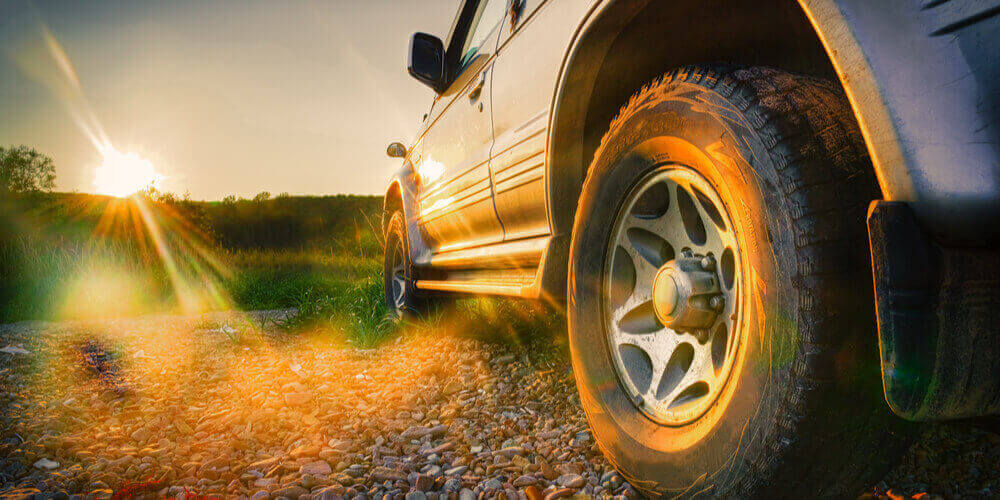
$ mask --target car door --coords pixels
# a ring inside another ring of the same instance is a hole
[[[495,140],[491,165],[498,215],[504,227],[507,241],[549,235],[550,228],[547,216],[545,186],[545,154],[550,108],[563,57],[576,25],[565,19],[579,19],[589,2],[545,0],[512,0],[509,14],[498,46],[493,79],[493,116]]]
[[[458,50],[454,80],[436,100],[428,117],[430,121],[422,140],[421,156],[415,163],[418,179],[419,224],[432,251],[441,252],[502,241],[503,233],[493,202],[489,162],[493,139],[490,92],[494,57],[502,21],[506,13],[505,0],[467,0],[476,3],[466,26],[455,33],[466,33],[461,42],[451,41],[448,50]]]

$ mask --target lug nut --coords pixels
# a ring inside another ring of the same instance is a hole
[[[644,405],[644,398],[640,395],[636,395],[634,401],[635,405],[641,407]]]
[[[681,253],[684,258],[689,258],[693,257],[693,253],[690,249],[684,248]]]
[[[708,330],[704,329],[697,329],[692,332],[696,337],[701,344],[707,341],[709,337]]]
[[[717,311],[721,311],[725,306],[725,299],[722,295],[718,295],[711,298],[709,304],[711,307]]]
[[[702,268],[707,271],[714,270],[715,266],[715,260],[710,256],[706,256],[701,259],[700,263]]]

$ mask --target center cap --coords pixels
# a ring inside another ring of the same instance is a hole
[[[680,291],[672,268],[665,266],[658,271],[653,284],[653,299],[654,311],[661,321],[665,324],[677,308],[678,303],[680,299]]]
[[[676,258],[661,266],[654,279],[652,289],[653,308],[658,320],[666,327],[678,331],[700,333],[714,323],[717,317],[717,309],[713,304],[719,300],[720,291],[718,278],[714,272],[714,259],[696,256]]]

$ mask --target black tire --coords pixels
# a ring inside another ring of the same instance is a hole
[[[613,121],[590,166],[575,221],[570,254],[568,314],[572,360],[583,407],[600,448],[623,476],[644,492],[658,495],[745,497],[856,496],[888,470],[908,442],[908,424],[892,415],[882,397],[865,218],[867,204],[879,195],[871,163],[846,98],[837,84],[768,68],[690,67],[670,72],[637,92]],[[696,422],[672,427],[657,424],[640,412],[623,388],[610,357],[601,290],[610,236],[620,209],[633,186],[660,165],[672,162],[688,166],[709,181],[725,204],[739,241],[748,286],[739,365],[735,363],[723,393]],[[672,138],[651,148],[651,139]]]
[[[400,210],[396,210],[391,216],[385,230],[385,246],[383,262],[383,280],[385,301],[388,313],[395,319],[414,319],[425,312],[428,305],[426,297],[421,296],[415,286],[414,266],[410,257],[410,247],[403,214]],[[402,264],[402,286],[396,285],[395,290],[393,283],[393,272]],[[396,299],[396,294],[401,292],[403,297],[402,301],[397,306]],[[395,259],[402,259],[401,263]]]

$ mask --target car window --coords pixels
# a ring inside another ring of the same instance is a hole
[[[481,0],[478,5],[465,42],[463,46],[462,55],[459,68],[464,68],[480,51],[482,44],[504,19],[506,12],[506,0]]]

